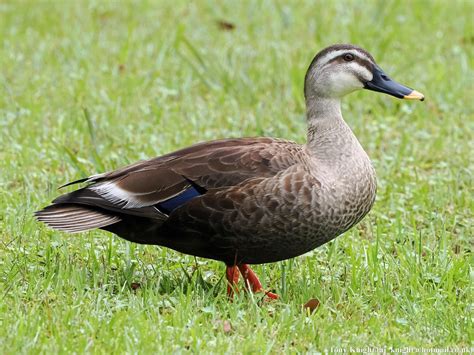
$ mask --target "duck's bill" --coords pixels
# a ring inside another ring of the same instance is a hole
[[[365,84],[364,88],[370,90],[385,93],[396,97],[401,99],[414,100],[424,101],[424,95],[417,91],[400,84],[394,81],[386,75],[380,67],[375,66],[373,72],[373,79]]]

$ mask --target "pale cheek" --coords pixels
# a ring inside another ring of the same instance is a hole
[[[350,70],[354,75],[355,76],[359,78],[362,78],[364,82],[372,80],[373,76],[373,74],[364,66],[362,66],[355,62],[351,62],[349,65]]]
[[[373,75],[370,71],[365,68],[364,68],[360,70],[359,75],[361,77],[367,82],[367,81],[371,81],[373,79]]]
[[[333,75],[332,82],[332,89],[333,93],[343,95],[351,92],[355,90],[363,88],[363,84],[353,74],[345,72],[338,72]]]

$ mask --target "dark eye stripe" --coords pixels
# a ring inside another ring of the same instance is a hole
[[[354,60],[351,62],[356,62],[360,65],[366,68],[369,72],[373,72],[373,65],[371,62],[356,55],[354,55]],[[334,62],[343,63],[348,63],[348,62],[344,60],[344,56],[348,53],[344,53],[330,60],[326,65],[330,64]]]
[[[364,67],[370,72],[374,71],[373,70],[373,63],[372,63],[369,61],[362,58],[356,56],[356,57],[355,61],[359,64]]]

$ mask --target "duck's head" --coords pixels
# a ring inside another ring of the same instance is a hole
[[[424,100],[424,95],[419,92],[398,83],[389,78],[384,72],[376,63],[373,57],[368,52],[361,48],[350,44],[337,44],[324,49],[317,54],[311,63],[306,74],[305,81],[305,98],[318,97],[339,98],[349,93],[359,89],[366,89],[385,93],[403,99],[420,100]]]

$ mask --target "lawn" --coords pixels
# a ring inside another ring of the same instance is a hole
[[[338,348],[469,347],[474,343],[473,308],[473,113],[474,3],[470,1],[319,1],[187,2],[183,1],[139,2],[66,1],[62,2],[9,1],[0,3],[0,229],[0,345],[3,353],[137,353],[168,352],[261,353],[334,351]],[[59,194],[56,188],[65,182],[165,153],[196,142],[224,137],[273,136],[304,142],[306,135],[303,81],[305,71],[315,53],[329,44],[355,43],[370,51],[390,77],[426,94],[425,102],[408,102],[365,90],[346,97],[342,113],[373,161],[378,175],[378,198],[372,211],[359,225],[327,245],[296,259],[255,267],[265,285],[282,296],[277,302],[262,303],[259,296],[240,294],[231,304],[225,297],[224,264],[187,256],[162,248],[131,244],[100,230],[73,236],[53,231],[35,221],[32,214]],[[302,304],[315,297],[321,302],[315,313],[302,311]]]

